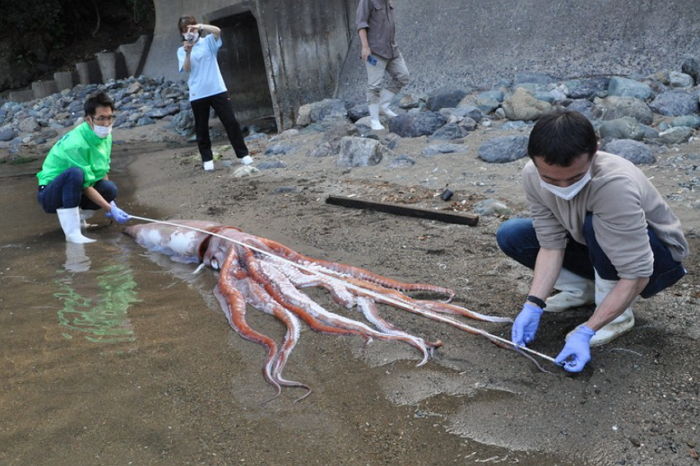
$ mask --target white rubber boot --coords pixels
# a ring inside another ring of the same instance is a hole
[[[61,227],[65,235],[66,241],[73,243],[90,243],[96,241],[82,235],[80,228],[81,221],[80,218],[79,207],[72,207],[74,208],[61,209],[57,209],[57,213]]]
[[[391,101],[395,94],[392,92],[385,89],[381,91],[380,98],[380,112],[386,116],[390,118],[396,117],[398,115],[389,108]]]
[[[86,229],[95,226],[94,224],[91,224],[86,221],[93,216],[95,214],[96,210],[83,209],[79,209],[80,217],[80,221],[81,227],[82,229]]]
[[[84,244],[79,244],[67,242],[66,245],[66,260],[63,267],[70,272],[80,273],[90,270],[91,261],[85,252],[85,248]]]
[[[590,346],[597,346],[605,344],[609,342],[632,329],[635,322],[634,316],[631,305],[622,314],[606,325],[597,331],[590,341]],[[595,285],[595,299],[596,305],[600,305],[605,298],[616,285],[618,281],[602,279],[596,272]]]
[[[561,312],[571,308],[595,303],[595,286],[594,281],[576,274],[562,267],[559,276],[553,287],[561,292],[546,299],[546,306],[544,310],[547,312]]]
[[[371,120],[371,129],[376,131],[385,130],[379,119],[379,104],[371,104],[368,106]]]

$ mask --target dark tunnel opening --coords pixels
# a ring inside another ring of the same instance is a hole
[[[258,130],[275,131],[276,127],[272,98],[268,84],[266,69],[257,22],[251,11],[224,17],[210,22],[222,29],[223,44],[218,56],[220,66],[223,77],[232,100],[237,117],[242,124],[255,126]]]

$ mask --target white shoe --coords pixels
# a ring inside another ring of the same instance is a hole
[[[632,329],[635,323],[634,315],[630,305],[623,313],[597,331],[590,341],[590,346],[597,346],[605,344],[609,342]],[[616,285],[618,282],[615,280],[610,280],[602,279],[596,272],[595,279],[595,300],[597,307],[601,304],[605,298]]]
[[[243,165],[250,165],[254,162],[253,158],[249,155],[247,155],[240,159],[240,163]]]
[[[590,341],[590,347],[599,346],[607,343],[629,331],[634,327],[635,321],[633,311],[630,306],[622,314],[606,325],[597,331]]]
[[[384,126],[380,123],[379,118],[379,104],[371,104],[368,106],[370,115],[370,125],[372,130],[379,131],[384,130]]]
[[[546,299],[546,306],[544,310],[547,312],[561,312],[571,308],[592,304],[595,302],[595,286],[594,281],[578,275],[562,267],[554,288],[560,292]]]
[[[72,207],[74,208],[58,209],[57,210],[58,219],[65,236],[67,242],[78,243],[78,244],[95,242],[95,240],[83,236],[80,229],[81,223],[79,209],[79,207]]]
[[[380,98],[380,107],[379,109],[381,113],[390,118],[396,117],[398,115],[389,108],[391,101],[395,94],[392,92],[385,89],[381,91]]]
[[[209,160],[211,161],[207,161],[203,162],[203,169],[206,171],[213,171],[214,169],[214,165],[213,160]]]
[[[81,226],[82,229],[86,229],[95,225],[91,224],[90,224],[86,221],[90,218],[96,213],[96,210],[84,209],[79,209],[80,216]]]

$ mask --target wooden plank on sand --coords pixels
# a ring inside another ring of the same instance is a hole
[[[335,196],[329,195],[326,200],[326,203],[345,207],[372,210],[398,215],[414,217],[440,221],[448,223],[462,224],[472,226],[476,226],[478,222],[479,216],[474,214],[450,212],[410,207],[403,205],[376,202],[339,196]]]

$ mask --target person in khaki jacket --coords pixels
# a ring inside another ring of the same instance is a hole
[[[359,0],[356,15],[357,28],[361,43],[361,59],[365,64],[368,76],[368,86],[367,97],[371,122],[371,129],[376,130],[384,130],[379,118],[380,112],[390,118],[397,116],[389,107],[394,95],[400,91],[409,82],[409,73],[403,57],[395,41],[394,0]],[[389,87],[383,90],[382,85],[385,73],[391,77]]]
[[[570,372],[580,372],[590,360],[590,346],[603,345],[634,327],[634,316],[631,306],[637,297],[649,298],[680,280],[687,273],[680,261],[688,256],[689,248],[678,219],[643,172],[624,158],[598,150],[596,134],[589,120],[578,112],[567,111],[548,114],[537,121],[529,137],[528,152],[531,159],[523,169],[523,184],[532,219],[512,219],[503,223],[497,233],[498,244],[507,255],[535,271],[529,294],[512,327],[512,342],[524,346],[534,340],[543,311],[559,312],[574,307],[595,303],[596,307],[590,318],[567,335],[564,347],[555,360]],[[553,288],[560,292],[549,298]]]

